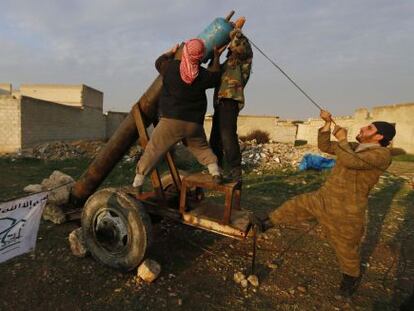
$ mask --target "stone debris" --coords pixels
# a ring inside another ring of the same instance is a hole
[[[44,191],[44,187],[43,189],[42,185],[38,184],[32,184],[27,186],[22,190],[29,193],[36,193]]]
[[[37,145],[33,148],[29,148],[24,150],[20,153],[13,155],[19,157],[31,157],[46,160],[60,160],[82,158],[93,158],[101,151],[105,144],[104,141],[77,140],[79,141],[69,141],[71,142],[61,141],[48,142]],[[126,154],[123,159],[125,162],[137,161],[143,152],[142,148],[135,143]]]
[[[161,271],[161,267],[155,260],[147,259],[145,259],[138,268],[137,272],[137,276],[143,280],[150,283],[154,281],[159,275]]]
[[[236,273],[235,273],[233,278],[235,282],[235,283],[240,284],[242,280],[245,280],[246,278],[246,277],[242,272],[238,272]]]
[[[73,178],[68,175],[56,170],[47,178],[42,181],[41,184],[35,184],[29,185],[24,188],[24,191],[34,193],[34,192],[49,191],[48,200],[43,212],[43,219],[48,220],[56,224],[61,224],[66,221],[66,217],[62,210],[62,206],[68,203],[71,190],[75,182]]]
[[[251,285],[255,286],[253,287],[258,287],[259,285],[259,281],[257,276],[255,275],[250,275],[247,279]]]
[[[83,237],[82,228],[78,228],[73,231],[69,234],[68,241],[69,239],[70,248],[74,256],[79,257],[84,257],[87,255],[88,251]]]
[[[242,279],[244,280],[241,280],[240,285],[244,288],[246,288],[248,285],[248,281],[246,279]]]
[[[297,167],[304,155],[308,153],[317,154],[327,157],[329,156],[322,152],[315,146],[310,146],[308,145],[296,147],[292,144],[272,142],[264,144],[257,144],[255,139],[251,141],[240,142],[242,154],[242,167],[254,167],[257,172],[267,169],[284,168],[290,168]]]
[[[55,205],[48,203],[47,203],[45,207],[43,212],[42,217],[44,220],[48,220],[56,224],[61,224],[65,222],[66,221],[66,217],[61,208]]]
[[[300,292],[305,293],[306,293],[307,290],[306,287],[302,286],[298,286],[297,288]]]
[[[61,172],[56,170],[51,174],[49,178],[43,180],[41,184],[42,188],[46,189],[50,191],[48,198],[48,204],[53,204],[59,206],[68,203],[71,189],[74,184],[74,179],[70,176]]]

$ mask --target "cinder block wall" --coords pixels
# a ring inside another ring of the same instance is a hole
[[[102,113],[103,109],[103,92],[97,90],[85,85],[82,85],[82,89],[81,102],[83,106],[92,108],[100,110]]]
[[[78,107],[82,107],[82,85],[70,85],[48,84],[22,84],[20,87],[20,95],[23,96],[40,99],[46,101]]]
[[[239,115],[237,123],[239,136],[244,136],[255,130],[260,130],[268,132],[271,140],[278,142],[290,143],[294,143],[296,137],[297,125],[290,122],[285,121],[281,121],[277,116],[263,116],[243,115]],[[212,116],[207,116],[205,119],[204,126],[207,135],[209,138],[210,134],[212,125]]]
[[[21,129],[20,106],[20,101],[12,96],[0,95],[0,153],[9,153],[18,152],[21,148]]]
[[[307,141],[308,144],[313,145],[317,145],[317,137],[319,128],[323,126],[324,122],[319,118],[312,118],[302,124],[298,124],[298,130],[296,140],[302,140]],[[351,141],[355,141],[355,136],[356,136],[354,128],[354,122],[355,122],[353,117],[348,116],[346,117],[335,117],[335,122],[340,126],[345,127],[348,131],[348,139]],[[331,139],[334,139],[333,135]]]
[[[106,117],[106,139],[112,138],[111,137],[122,122],[126,117],[127,117],[128,113],[108,111]]]
[[[79,108],[61,105],[57,105],[54,103],[28,97],[21,96],[21,103],[22,148],[28,148],[40,143],[57,140],[66,141],[81,139],[91,140],[98,139],[106,139],[106,122],[105,117],[100,110],[87,107]]]
[[[297,133],[297,128],[298,128],[297,124],[293,123],[289,121],[278,121],[275,126],[273,130],[272,140],[283,143],[289,143],[293,144],[295,142]]]
[[[386,121],[395,124],[397,133],[393,141],[393,147],[402,149],[408,153],[414,153],[414,103],[409,103],[405,104],[399,104],[372,108],[370,112],[367,108],[361,108],[356,110],[353,116],[335,118],[337,124],[348,129],[348,138],[350,141],[354,141],[361,127],[365,126],[374,121]],[[323,121],[319,119],[311,119],[298,126],[297,140],[306,140],[309,144],[316,145],[317,143],[317,130],[323,125]]]
[[[360,127],[365,126],[365,125],[374,121],[387,121],[396,125],[396,135],[393,141],[393,147],[404,149],[405,152],[413,154],[414,152],[414,103],[407,103],[405,104],[400,104],[385,106],[374,107],[370,112],[365,109],[361,109],[357,110],[354,116],[355,119],[354,130],[355,135],[359,131]]]

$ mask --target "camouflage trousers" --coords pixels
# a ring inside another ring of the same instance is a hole
[[[347,203],[343,201],[339,202],[329,197],[330,196],[319,190],[317,191],[297,196],[281,205],[280,207],[270,213],[269,217],[273,224],[284,223],[293,223],[311,220],[317,220],[322,227],[331,245],[334,249],[339,263],[340,269],[345,274],[356,277],[360,275],[360,247],[365,228],[365,213],[361,211],[360,213],[352,214],[347,213]],[[354,205],[351,209],[355,210]]]

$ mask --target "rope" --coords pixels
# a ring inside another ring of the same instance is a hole
[[[248,40],[261,54],[275,67],[295,86],[308,100],[320,110],[322,110],[324,109],[306,93],[290,76],[278,65],[261,50],[251,39],[247,38]]]
[[[306,93],[286,72],[261,49],[250,39],[246,37],[251,44],[253,46],[276,68],[299,90],[312,104],[320,110],[324,110],[321,106]],[[347,150],[338,145],[338,147],[342,150],[355,157],[361,161],[375,169],[376,169],[394,176],[400,178],[405,179],[405,178],[399,175],[390,172],[373,164],[368,162],[357,155],[356,153],[350,152]],[[330,120],[336,125],[335,121],[332,119]]]
[[[13,201],[18,199],[22,199],[29,196],[41,193],[46,192],[52,191],[65,186],[69,184],[73,183],[73,181],[71,181],[52,188],[49,188],[45,190],[34,192],[31,193],[27,195],[21,196],[20,197],[18,196],[12,197],[5,200],[0,201],[0,205],[2,203],[10,202],[8,201]]]

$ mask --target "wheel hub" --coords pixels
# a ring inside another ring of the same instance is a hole
[[[125,219],[114,210],[110,209],[104,209],[97,214],[95,218],[94,225],[94,235],[97,242],[100,246],[104,248],[108,251],[112,253],[117,253],[121,252],[126,249],[128,241],[128,228]]]

